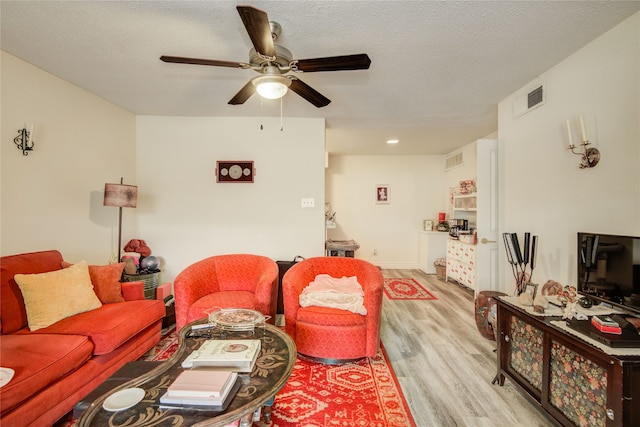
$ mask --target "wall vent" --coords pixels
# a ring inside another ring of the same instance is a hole
[[[445,160],[445,170],[447,171],[452,169],[463,165],[463,153],[462,151],[458,151],[447,156]]]
[[[513,102],[513,114],[515,118],[523,115],[534,109],[544,105],[546,99],[544,85],[538,84],[531,90],[530,90],[524,95],[518,96]]]

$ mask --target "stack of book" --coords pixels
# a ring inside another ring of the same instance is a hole
[[[182,365],[185,369],[168,388],[166,393],[159,399],[163,406],[195,406],[202,407],[207,410],[225,410],[240,386],[241,381],[237,381],[238,373],[251,372],[254,367],[261,348],[261,340],[207,340],[183,361]]]
[[[614,320],[610,316],[594,315],[591,319],[592,325],[601,332],[606,333],[620,335],[622,334],[622,329],[619,323]]]
[[[204,406],[211,409],[224,409],[235,393],[233,392],[237,377],[237,373],[229,371],[198,369],[183,371],[169,387],[166,393],[161,397],[160,401],[162,405],[195,406]]]

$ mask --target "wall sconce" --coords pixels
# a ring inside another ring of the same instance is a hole
[[[589,143],[584,123],[583,114],[579,116],[580,121],[582,142],[581,143],[583,152],[575,151],[576,147],[573,143],[573,138],[570,120],[568,118],[566,121],[569,143],[568,149],[574,154],[581,156],[581,162],[578,168],[591,168],[596,166],[600,159],[600,153],[598,149],[593,147],[588,147]]]
[[[121,243],[122,225],[122,207],[137,208],[137,186],[123,184],[123,179],[121,178],[120,184],[105,183],[104,200],[103,205],[117,207],[119,208],[119,218],[118,241],[118,255],[117,262],[121,262],[121,251],[122,247]]]
[[[33,124],[32,124],[29,132],[28,130],[27,132],[26,125],[21,129],[18,130],[18,136],[14,138],[14,142],[18,149],[22,150],[24,156],[27,156],[29,153],[29,151],[32,151],[34,147],[33,134]]]

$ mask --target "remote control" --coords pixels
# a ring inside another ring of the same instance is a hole
[[[206,323],[204,324],[196,325],[192,326],[191,330],[193,331],[198,330],[210,328],[215,328],[216,326],[216,324],[212,323]]]

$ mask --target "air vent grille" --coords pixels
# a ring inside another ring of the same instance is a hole
[[[524,96],[524,94],[515,98],[513,102],[513,113],[514,117],[519,117],[545,104],[545,96],[544,84],[537,84],[533,90],[529,90]]]
[[[543,92],[543,86],[541,86],[530,92],[527,96],[528,100],[528,108],[531,108],[540,103],[544,100],[543,97],[544,93]]]
[[[446,157],[445,168],[445,170],[449,170],[463,165],[463,153],[464,152],[460,151],[451,154]]]

